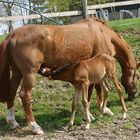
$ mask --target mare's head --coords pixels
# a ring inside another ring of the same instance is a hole
[[[137,82],[139,78],[138,68],[140,67],[140,63],[138,63],[135,68],[132,69],[131,67],[128,71],[124,72],[123,73],[121,80],[123,86],[124,86],[126,93],[128,93],[128,100],[132,101],[138,94],[137,83]]]

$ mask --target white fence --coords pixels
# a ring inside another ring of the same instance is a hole
[[[117,2],[111,3],[101,4],[99,5],[87,6],[87,14],[97,14],[96,11],[98,9],[106,8],[110,7],[123,6],[132,5],[132,6],[136,4],[140,4],[140,0],[133,0],[129,1]],[[49,13],[45,13],[41,15],[44,17],[58,17],[73,16],[78,16],[82,15],[82,11],[68,11],[66,12],[61,12]],[[16,16],[0,17],[0,22],[11,21],[13,21],[25,19],[38,19],[42,16],[37,14],[32,14],[32,15]]]

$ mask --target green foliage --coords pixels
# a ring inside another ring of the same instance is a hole
[[[81,10],[82,4],[81,5],[81,0],[69,0],[69,10]]]
[[[57,12],[57,11],[61,12],[62,11],[68,11],[69,9],[69,0],[48,0],[47,9],[48,7],[49,11],[53,12],[53,11]]]
[[[88,3],[93,5],[94,4],[103,4],[106,3],[111,1],[109,0],[88,0]]]
[[[81,10],[82,6],[82,4],[81,0],[48,0],[48,7],[51,11],[55,11],[55,10],[60,12],[61,11],[76,10]],[[87,0],[88,5],[92,5],[102,3],[106,3],[110,1],[108,0],[102,0],[100,3],[99,0],[93,0],[95,1],[91,0]]]

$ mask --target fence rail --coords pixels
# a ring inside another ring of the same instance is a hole
[[[140,4],[140,0],[133,0],[129,1],[120,2],[108,3],[104,4],[89,6],[87,7],[88,11],[87,9],[87,14],[95,14],[97,9],[105,8],[109,7],[122,6],[132,5],[136,4]],[[41,16],[37,14],[33,14],[31,15],[15,16],[0,17],[0,22],[11,21],[26,19],[37,19],[41,17]],[[46,13],[42,14],[43,16],[48,17],[58,17],[73,16],[77,16],[82,15],[82,11],[69,11],[65,12],[60,12],[50,13]]]
[[[65,12],[61,12],[49,13],[41,14],[45,17],[58,17],[73,16],[77,16],[82,15],[82,11],[69,11]],[[16,16],[10,16],[4,17],[0,17],[0,22],[3,21],[12,21],[26,19],[37,19],[41,17],[40,15],[36,14],[32,14],[30,15]],[[94,14],[97,12],[94,10],[88,10],[88,14]]]
[[[110,3],[102,4],[101,4],[90,6],[88,6],[88,9],[95,9],[106,8],[110,7],[123,6],[131,5],[140,4],[140,0],[133,0],[129,1],[117,2]]]

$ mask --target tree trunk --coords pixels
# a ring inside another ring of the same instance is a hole
[[[12,11],[11,11],[13,4],[12,2],[12,4],[8,3],[8,4],[3,3],[4,7],[5,7],[7,16],[12,16]],[[11,32],[13,29],[12,21],[8,21],[7,23],[8,27],[8,32]]]

